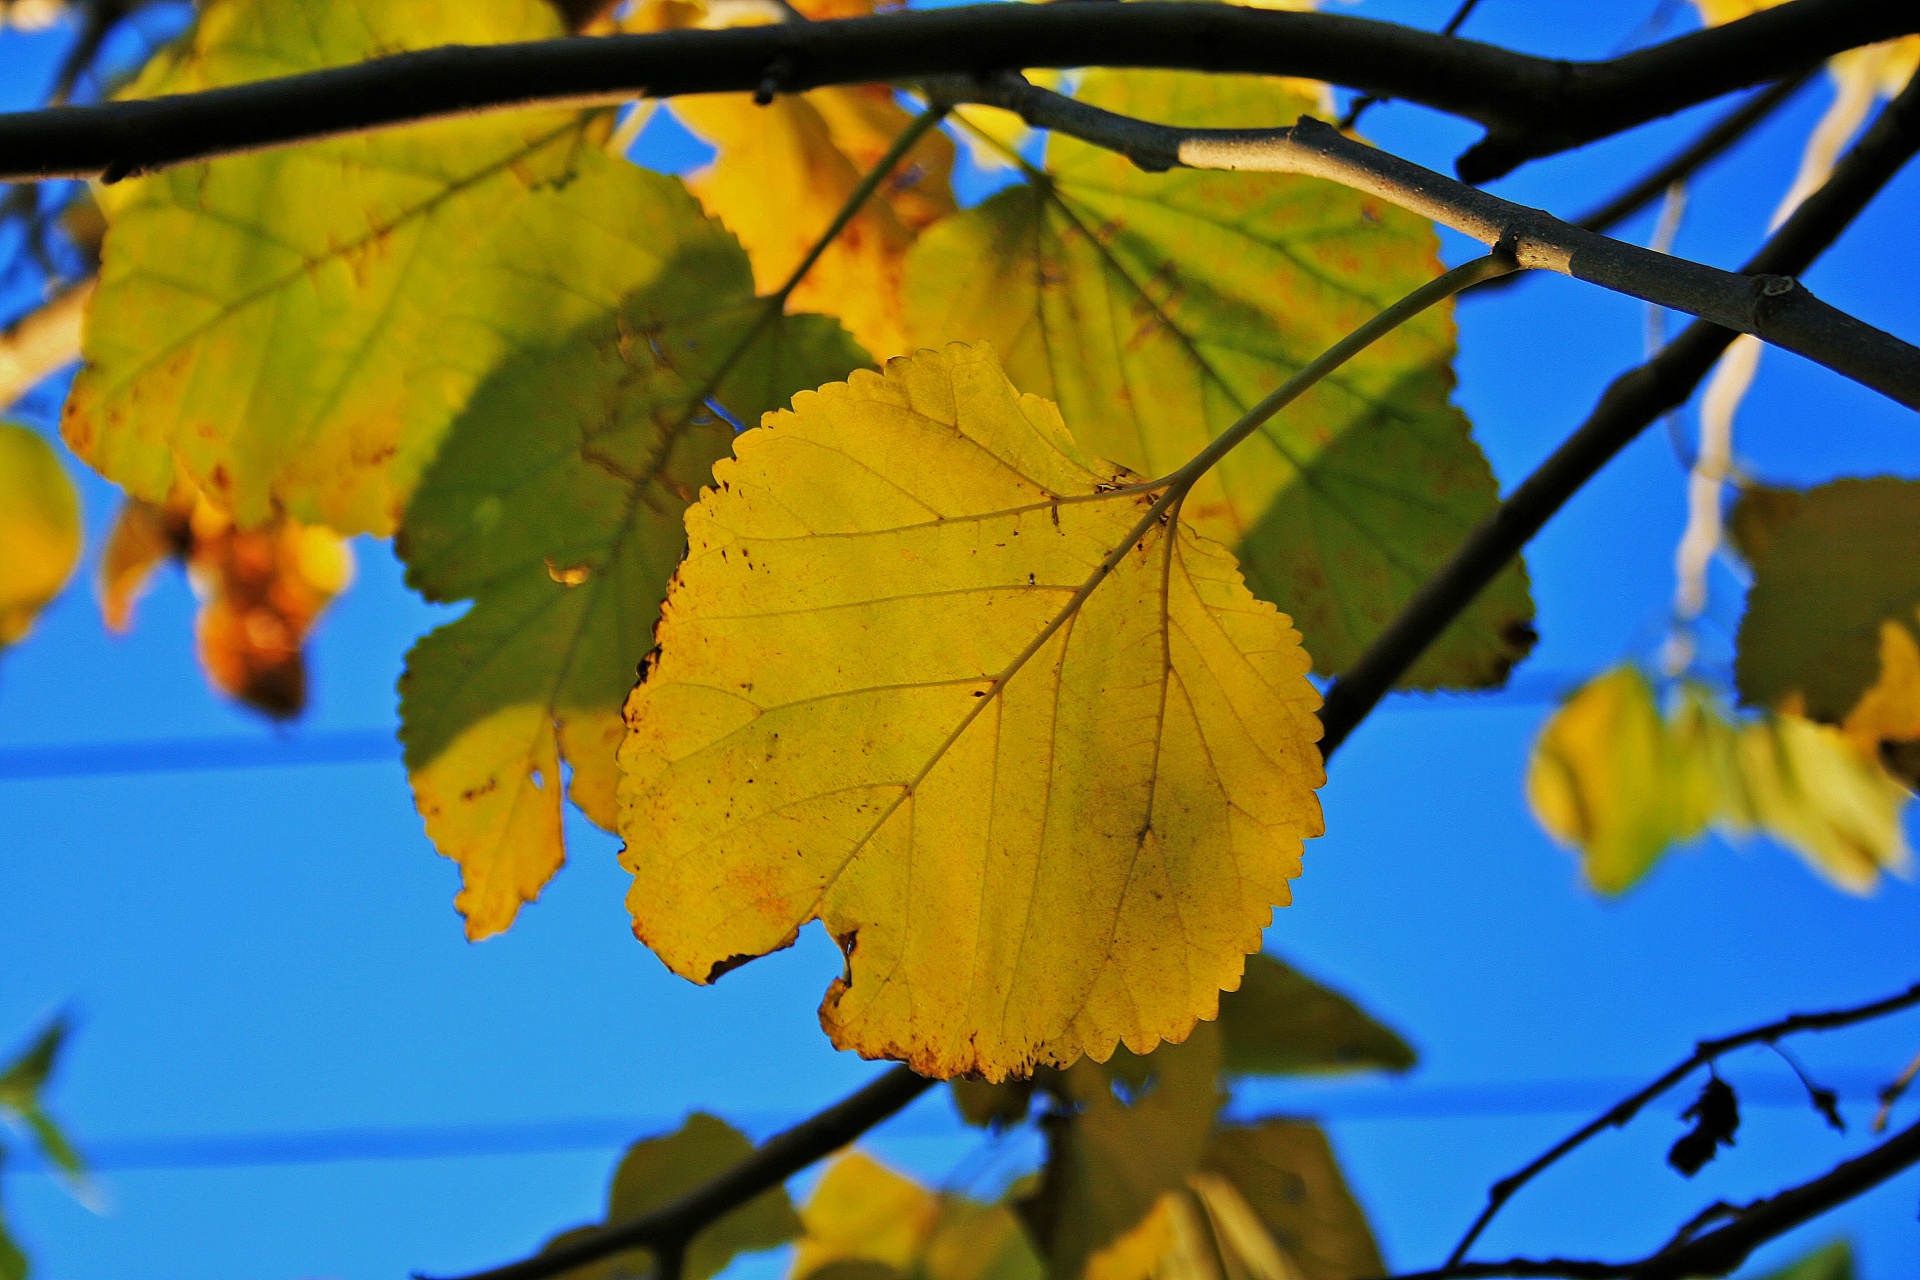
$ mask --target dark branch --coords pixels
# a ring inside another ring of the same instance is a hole
[[[1920,9],[1873,0],[1802,0],[1606,62],[1569,63],[1362,18],[1208,4],[983,5],[831,21],[432,49],[332,69],[175,97],[0,115],[0,180],[129,175],[184,162],[419,120],[536,103],[759,90],[776,71],[779,90],[1043,67],[1149,67],[1304,76],[1416,102],[1480,122],[1489,134],[1460,159],[1460,173],[1474,182],[1733,91],[1792,75],[1836,52],[1920,30]]]
[[[1518,268],[1555,271],[1744,332],[1813,360],[1920,411],[1920,349],[1832,308],[1785,275],[1742,276],[1602,236],[1365,145],[1310,117],[1278,130],[1182,128],[1127,117],[1033,85],[1014,72],[982,80],[959,77],[929,78],[923,85],[936,100],[984,103],[1015,111],[1033,126],[1065,133],[1128,157],[1150,171],[1174,167],[1312,175],[1364,191],[1457,230],[1509,255]]]
[[[747,1158],[689,1192],[638,1217],[604,1227],[562,1246],[505,1266],[470,1276],[465,1280],[542,1280],[630,1249],[651,1247],[671,1261],[702,1228],[842,1147],[905,1107],[936,1083],[897,1066],[833,1106],[768,1140]]]
[[[1526,1260],[1453,1264],[1435,1270],[1401,1275],[1395,1280],[1478,1280],[1483,1277],[1565,1277],[1569,1280],[1685,1280],[1725,1276],[1743,1264],[1756,1248],[1878,1185],[1920,1161],[1920,1123],[1862,1155],[1844,1162],[1820,1177],[1740,1209],[1728,1225],[1642,1259],[1623,1263],[1563,1260]]]
[[[1696,1071],[1735,1049],[1758,1044],[1772,1045],[1787,1035],[1836,1029],[1883,1017],[1920,1005],[1920,982],[1903,993],[1856,1007],[1813,1014],[1798,1014],[1726,1037],[1700,1042],[1689,1056],[1648,1085],[1633,1093],[1519,1170],[1492,1185],[1488,1203],[1449,1256],[1448,1267],[1459,1265],[1502,1206],[1532,1179],[1605,1129],[1624,1126],[1642,1109]]]
[[[1697,320],[1654,359],[1614,380],[1587,421],[1501,503],[1328,691],[1321,716],[1325,730],[1323,753],[1330,756],[1387,692],[1574,493],[1645,428],[1687,400],[1734,338],[1732,331]],[[1825,185],[1804,201],[1742,270],[1748,273],[1799,274],[1822,253],[1920,147],[1920,79],[1916,79],[1884,111],[1837,167]]]

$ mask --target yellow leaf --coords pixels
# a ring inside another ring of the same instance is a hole
[[[1920,650],[1909,627],[1890,621],[1881,622],[1879,675],[1876,683],[1865,691],[1843,722],[1841,727],[1858,752],[1866,759],[1882,759],[1904,744],[1920,740]],[[1917,779],[1908,774],[1904,780],[1913,785]]]
[[[1065,1071],[1053,1086],[1067,1110],[1047,1118],[1048,1158],[1037,1193],[1016,1205],[1056,1279],[1073,1280],[1086,1272],[1103,1280],[1140,1280],[1139,1263],[1152,1260],[1152,1245],[1162,1228],[1149,1226],[1143,1236],[1134,1234],[1165,1194],[1178,1188],[1199,1166],[1212,1136],[1214,1117],[1224,1098],[1215,1085],[1221,1058],[1218,1023],[1199,1023],[1185,1042],[1163,1045],[1146,1057],[1120,1052],[1105,1065],[1083,1060]]]
[[[661,615],[658,660],[628,703],[620,821],[636,933],[676,972],[701,983],[794,940],[801,925],[820,918],[848,957],[820,1012],[834,1043],[941,1077],[972,1073],[991,1080],[1186,1036],[1236,979],[1299,868],[1302,838],[1320,834],[1317,695],[1305,678],[1308,660],[1286,618],[1248,593],[1231,555],[1176,520],[1153,524],[1081,604],[1068,608],[1103,557],[1122,547],[1151,499],[1124,469],[1081,454],[1051,403],[1015,392],[986,345],[923,353],[795,399],[795,409],[744,435],[687,519],[690,548]]]
[[[838,1158],[827,1169],[800,1215],[805,1230],[796,1247],[791,1273],[793,1280],[804,1280],[831,1264],[847,1261],[866,1261],[884,1264],[902,1273],[909,1271],[940,1214],[939,1198],[917,1183],[856,1150]]]
[[[1253,1212],[1299,1280],[1366,1280],[1388,1274],[1364,1213],[1348,1187],[1324,1132],[1313,1122],[1275,1118],[1249,1127],[1224,1127],[1214,1139],[1203,1168],[1229,1183]]]
[[[752,258],[757,286],[768,293],[780,288],[826,231],[851,193],[913,119],[883,86],[856,86],[780,96],[764,108],[743,94],[689,96],[673,99],[671,108],[693,132],[720,148],[716,162],[689,182],[706,207],[740,238]],[[901,288],[905,256],[921,229],[955,208],[949,184],[954,149],[947,136],[936,129],[925,134],[892,176],[844,228],[790,295],[791,307],[838,316],[860,344],[879,358],[909,350],[901,319]]]
[[[38,613],[60,593],[78,563],[82,544],[79,496],[52,446],[39,434],[23,426],[0,421],[0,650],[27,636]]]
[[[1017,1217],[1003,1205],[989,1205],[955,1196],[942,1196],[940,1214],[921,1252],[916,1273],[920,1280],[1045,1280],[1045,1271]]]
[[[86,362],[68,402],[63,429],[76,451],[136,496],[164,502],[178,470],[248,529],[279,511],[346,532],[388,532],[448,426],[489,371],[517,349],[539,346],[593,313],[571,288],[606,236],[627,230],[608,216],[603,174],[612,164],[596,149],[609,117],[542,108],[384,130],[176,168],[99,189],[109,228],[82,349]],[[559,17],[544,0],[337,0],[333,3],[224,0],[202,6],[190,33],[153,60],[128,92],[135,97],[184,92],[339,65],[414,48],[558,36]]]
[[[1173,1228],[1168,1247],[1151,1271],[1154,1280],[1300,1280],[1299,1274],[1281,1254],[1269,1234],[1232,1184],[1214,1174],[1198,1173],[1190,1176],[1186,1190],[1169,1194],[1164,1200]]]
[[[986,339],[995,343],[1015,384],[1056,401],[1086,450],[1150,477],[1170,473],[1309,359],[1440,270],[1432,225],[1372,198],[1315,178],[1185,170],[1148,174],[1120,156],[1056,134],[1048,141],[1046,177],[1011,188],[930,228],[908,258],[906,294],[910,334],[918,345]],[[1455,334],[1449,306],[1431,308],[1314,387],[1233,452],[1193,489],[1183,514],[1196,530],[1233,548],[1254,591],[1292,616],[1323,675],[1343,671],[1498,502],[1497,485],[1461,411],[1450,403]],[[1317,104],[1286,86],[1248,77],[1090,71],[1076,96],[1093,105],[1153,121],[1204,126],[1265,126],[1290,122]],[[1408,675],[1412,687],[1497,684],[1534,641],[1524,572],[1517,567],[1500,576]]]
[[[1569,698],[1546,724],[1535,744],[1527,779],[1528,798],[1538,821],[1555,838],[1582,851],[1582,870],[1592,887],[1606,893],[1620,893],[1640,879],[1669,844],[1681,837],[1680,816],[1667,783],[1674,762],[1667,729],[1646,677],[1634,666],[1620,666],[1594,679]]]
[[[1876,886],[1881,870],[1907,875],[1912,860],[1903,832],[1902,811],[1910,794],[1870,759],[1863,759],[1838,729],[1789,714],[1776,714],[1744,728],[1737,749],[1758,825],[1801,855],[1811,867],[1838,886],[1854,893],[1867,893]]]

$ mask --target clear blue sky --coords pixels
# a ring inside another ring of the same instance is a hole
[[[191,656],[191,596],[174,574],[147,601],[131,638],[106,638],[88,590],[72,590],[0,670],[0,1043],[18,1041],[56,1008],[74,1008],[80,1027],[52,1100],[78,1138],[110,1164],[272,1157],[285,1163],[108,1170],[106,1214],[94,1215],[18,1161],[4,1179],[7,1212],[45,1280],[302,1276],[392,1280],[415,1268],[444,1273],[516,1257],[551,1231],[596,1217],[620,1140],[673,1126],[689,1108],[710,1108],[762,1134],[837,1097],[878,1070],[829,1049],[813,1010],[839,961],[818,933],[703,990],[677,980],[630,938],[613,841],[578,823],[571,864],[507,937],[469,947],[451,909],[456,870],[433,854],[413,811],[396,751],[348,764],[70,778],[18,777],[40,746],[244,737],[292,754],[336,747],[361,755],[394,725],[393,683],[410,640],[445,615],[409,595],[386,545],[360,541],[361,576],[316,640],[314,708],[283,740],[207,691]],[[1800,1009],[1862,1000],[1920,979],[1920,896],[1900,883],[1865,901],[1836,894],[1776,847],[1707,844],[1672,858],[1624,901],[1597,902],[1527,816],[1521,782],[1527,747],[1548,705],[1514,696],[1391,701],[1338,758],[1325,794],[1330,835],[1310,846],[1295,902],[1268,931],[1269,948],[1359,995],[1421,1047],[1424,1065],[1398,1085],[1262,1086],[1235,1105],[1323,1112],[1394,1266],[1436,1265],[1496,1178],[1707,1035]],[[1920,1047],[1920,1017],[1798,1046],[1812,1072],[1842,1086],[1852,1132],[1837,1136],[1796,1103],[1786,1066],[1758,1051],[1732,1064],[1752,1103],[1736,1149],[1691,1183],[1662,1166],[1680,1097],[1528,1190],[1486,1240],[1485,1251],[1624,1256],[1645,1250],[1711,1199],[1742,1200],[1816,1173],[1865,1144],[1870,1091]],[[1682,516],[1683,472],[1657,430],[1625,453],[1530,551],[1542,636],[1529,685],[1649,653],[1660,636]],[[1640,305],[1552,277],[1462,307],[1461,398],[1504,485],[1512,485],[1577,423],[1609,378],[1641,357]],[[1920,474],[1913,416],[1793,357],[1770,352],[1740,419],[1740,452],[1763,477],[1807,483],[1840,474]],[[1827,96],[1823,83],[1696,186],[1677,252],[1731,267],[1752,249]],[[1920,334],[1920,174],[1908,172],[1808,278],[1821,296],[1897,333]],[[1631,35],[1655,5],[1484,2],[1467,34],[1547,54],[1603,56]],[[874,1151],[924,1177],[993,1186],[1033,1160],[1030,1143],[985,1152],[936,1094],[872,1138]],[[1694,130],[1711,109],[1525,170],[1500,191],[1560,212],[1578,212]],[[1919,1174],[1909,1174],[1765,1255],[1772,1262],[1843,1231],[1861,1246],[1868,1280],[1920,1275]],[[1442,169],[1475,131],[1417,109],[1390,105],[1367,120],[1382,144]],[[32,102],[65,35],[0,35],[0,101]],[[1453,0],[1382,1],[1355,10],[1437,27]],[[115,506],[106,485],[82,478],[94,548]],[[1739,589],[1721,577],[1712,615],[1727,627],[1738,617]],[[655,137],[651,159],[686,164],[689,149]],[[472,1155],[474,1148],[568,1144],[579,1149]],[[775,1274],[775,1255],[740,1264],[755,1277]]]

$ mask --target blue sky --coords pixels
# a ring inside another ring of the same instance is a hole
[[[56,1008],[74,1009],[79,1027],[52,1101],[82,1143],[102,1157],[106,1213],[89,1212],[17,1157],[4,1179],[5,1208],[43,1277],[385,1277],[466,1269],[519,1256],[553,1231],[596,1217],[620,1143],[709,1108],[761,1134],[830,1102],[877,1071],[827,1046],[813,1011],[839,960],[818,933],[703,990],[676,979],[630,938],[612,840],[577,823],[569,866],[506,937],[469,947],[450,908],[457,875],[423,837],[389,733],[401,656],[414,637],[448,615],[408,594],[387,547],[360,540],[360,577],[313,645],[315,702],[305,722],[277,734],[208,692],[191,656],[192,597],[173,574],[147,600],[131,637],[107,638],[85,586],[70,591],[0,669],[0,1043],[21,1040]],[[1235,1108],[1322,1112],[1395,1267],[1437,1265],[1496,1178],[1709,1035],[1796,1010],[1865,1000],[1920,979],[1920,897],[1905,883],[1863,901],[1830,890],[1781,849],[1710,842],[1672,857],[1624,900],[1596,901],[1526,813],[1521,785],[1527,746],[1550,707],[1523,691],[1651,652],[1662,634],[1685,481],[1671,443],[1656,430],[1628,450],[1548,528],[1529,554],[1542,639],[1514,697],[1392,699],[1337,758],[1325,796],[1330,834],[1309,847],[1306,874],[1266,937],[1269,948],[1360,996],[1422,1049],[1424,1063],[1406,1082],[1250,1088]],[[1758,1050],[1730,1064],[1751,1105],[1736,1148],[1691,1183],[1662,1166],[1684,1095],[1601,1141],[1525,1193],[1486,1237],[1485,1254],[1631,1255],[1714,1198],[1742,1200],[1814,1174],[1865,1145],[1871,1091],[1920,1047],[1918,1016],[1796,1046],[1811,1072],[1842,1087],[1851,1133],[1833,1135],[1794,1096],[1788,1067]],[[1459,395],[1504,486],[1514,484],[1576,424],[1610,378],[1641,357],[1642,306],[1557,277],[1463,304]],[[1771,351],[1740,417],[1740,454],[1766,479],[1805,483],[1845,474],[1920,474],[1913,416],[1797,358]],[[1676,252],[1731,267],[1754,247],[1828,93],[1821,83],[1695,186]],[[1807,278],[1820,296],[1896,333],[1919,334],[1920,174],[1907,173]],[[876,1153],[927,1178],[990,1188],[1030,1164],[1030,1142],[985,1149],[937,1092],[871,1139]],[[1716,114],[1712,107],[1525,170],[1497,190],[1559,212],[1579,212]],[[1547,5],[1485,0],[1466,33],[1539,53],[1596,57],[1622,44],[1655,5]],[[43,747],[237,739],[289,761],[332,750],[356,763],[47,778]],[[1782,1243],[1762,1263],[1844,1232],[1860,1246],[1868,1280],[1920,1275],[1919,1175],[1910,1174]],[[1396,104],[1366,120],[1380,143],[1443,170],[1474,129]],[[0,101],[30,104],[63,36],[0,35]],[[1368,2],[1344,9],[1437,27],[1452,1]],[[76,464],[96,549],[115,498]],[[1739,587],[1720,575],[1710,615],[1724,631],[1738,619]],[[684,165],[690,149],[656,133],[647,159]],[[740,1263],[746,1276],[776,1275],[774,1254]]]

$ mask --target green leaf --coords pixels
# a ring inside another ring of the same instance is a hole
[[[12,1112],[31,1132],[43,1157],[76,1184],[85,1178],[85,1165],[77,1151],[44,1109],[40,1096],[56,1064],[70,1029],[66,1017],[55,1017],[24,1053],[0,1073],[0,1110]]]
[[[965,1122],[978,1127],[999,1129],[1023,1122],[1027,1117],[1035,1087],[1034,1078],[1010,1079],[996,1083],[987,1081],[956,1078],[949,1082],[956,1108]]]
[[[696,1112],[674,1133],[642,1140],[629,1148],[616,1171],[610,1191],[607,1226],[636,1217],[691,1190],[739,1162],[755,1149],[749,1138],[715,1116]],[[724,1269],[738,1253],[774,1248],[798,1236],[802,1226],[783,1188],[776,1187],[726,1214],[693,1237],[683,1258],[683,1280],[706,1280]],[[567,1280],[622,1280],[650,1276],[654,1264],[647,1250],[630,1250],[590,1265],[563,1273]],[[585,1226],[553,1238],[546,1247],[551,1249],[574,1241],[596,1229]]]
[[[1304,1121],[1277,1118],[1251,1126],[1221,1128],[1205,1158],[1204,1168],[1227,1178],[1250,1206],[1286,1259],[1294,1265],[1301,1280],[1363,1280],[1388,1274],[1364,1213],[1348,1187],[1326,1137],[1318,1125]]]
[[[1038,1191],[1016,1205],[1055,1280],[1077,1280],[1095,1255],[1119,1242],[1145,1218],[1164,1194],[1180,1187],[1200,1165],[1213,1133],[1213,1120],[1223,1099],[1216,1086],[1221,1050],[1218,1023],[1201,1022],[1185,1042],[1165,1045],[1142,1057],[1120,1048],[1105,1065],[1084,1059],[1062,1072],[1048,1074],[1048,1085],[1067,1109],[1045,1117],[1049,1155]]]
[[[1219,1020],[1223,1038],[1222,1072],[1229,1075],[1289,1075],[1339,1073],[1366,1070],[1406,1071],[1415,1065],[1418,1056],[1408,1043],[1342,994],[1318,984],[1269,954],[1250,955],[1239,990],[1222,995]]]
[[[55,451],[40,434],[22,425],[0,421],[0,650],[26,637],[38,615],[64,588],[80,558],[82,543],[79,495]]]
[[[1016,386],[1054,400],[1085,450],[1148,476],[1164,476],[1325,347],[1440,270],[1431,225],[1363,194],[1307,177],[1181,170],[1151,175],[1113,154],[1056,134],[1049,142],[1047,173],[926,231],[908,260],[908,326],[919,345],[990,339]],[[1192,492],[1181,516],[1237,551],[1253,590],[1292,616],[1320,673],[1343,671],[1498,500],[1495,482],[1461,412],[1450,403],[1454,333],[1450,307],[1434,307],[1320,384],[1233,453]],[[1107,109],[1172,124],[1269,126],[1292,120],[1314,105],[1279,82],[1224,76],[1090,71],[1078,96]],[[1495,685],[1534,642],[1524,571],[1517,566],[1499,577],[1407,676],[1411,687]]]
[[[471,611],[416,644],[401,682],[401,734],[419,807],[439,851],[461,863],[465,886],[457,901],[472,939],[503,931],[564,860],[560,761],[572,767],[572,798],[603,827],[613,825],[613,750],[620,732],[619,708],[651,643],[660,602],[685,548],[683,513],[732,444],[734,421],[753,423],[800,391],[868,363],[833,320],[773,314],[754,294],[749,264],[733,237],[703,213],[677,180],[591,154],[582,157],[575,198],[598,200],[604,233],[576,261],[568,289],[593,319],[510,358],[477,389],[409,506],[399,541],[410,584],[432,601],[474,600]]]
[[[1838,480],[1806,491],[1794,512],[1778,526],[1764,554],[1755,562],[1755,578],[1738,635],[1735,673],[1740,695],[1746,703],[1771,709],[1794,703],[1811,719],[1840,724],[1881,676],[1882,624],[1891,620],[1912,633],[1920,603],[1920,482],[1883,477]]]
[[[1788,1265],[1755,1280],[1854,1280],[1856,1273],[1851,1246],[1848,1241],[1840,1238]]]
[[[86,362],[67,405],[64,429],[76,452],[138,496],[164,501],[178,469],[249,528],[278,510],[347,532],[388,532],[448,426],[493,367],[517,353],[538,349],[602,313],[603,300],[574,292],[611,240],[639,234],[606,182],[618,164],[598,152],[610,116],[537,108],[389,129],[176,168],[99,189],[109,228],[82,351]],[[202,7],[192,30],[148,67],[128,92],[139,97],[197,90],[338,65],[414,48],[536,39],[562,33],[556,13],[543,0],[335,0],[326,4],[234,0]]]
[[[3,1215],[0,1215],[0,1280],[25,1280],[29,1273],[29,1263],[27,1257],[17,1246],[8,1232]]]

